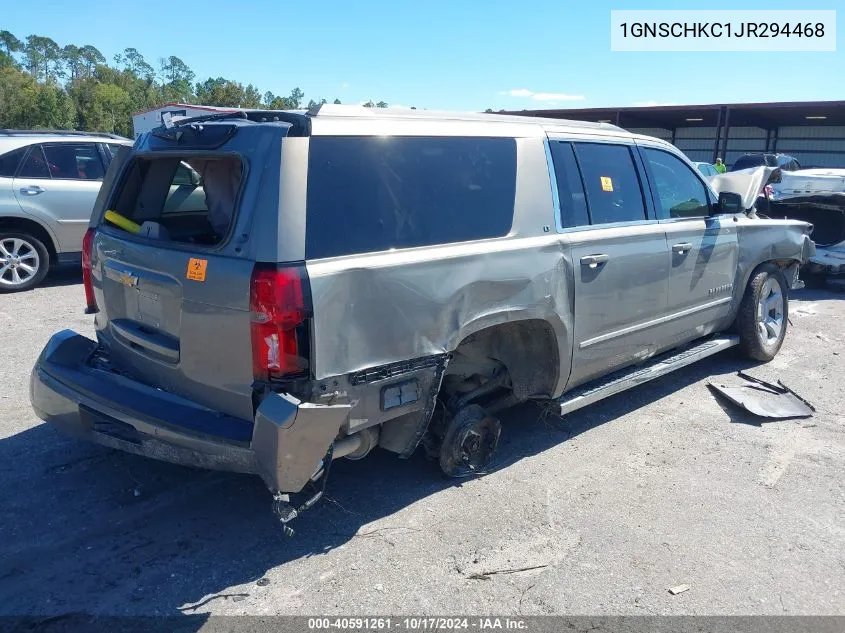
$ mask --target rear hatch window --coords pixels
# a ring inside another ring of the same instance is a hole
[[[229,155],[189,155],[191,156],[139,157],[135,159],[124,176],[121,187],[104,221],[146,238],[205,246],[216,246],[226,239],[236,213],[237,202],[244,170],[240,157]]]

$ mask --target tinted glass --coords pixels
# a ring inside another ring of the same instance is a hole
[[[649,148],[644,148],[644,154],[648,163],[653,181],[653,187],[658,199],[658,214],[660,218],[699,217],[710,215],[705,186],[689,167],[677,157],[667,152]]]
[[[646,218],[641,188],[629,147],[620,145],[591,143],[575,143],[576,152],[583,176],[586,189],[591,220],[595,224],[642,220]]]
[[[738,158],[734,163],[731,169],[733,171],[760,166],[766,164],[766,160],[763,155],[757,154],[759,155],[745,155]]]
[[[44,156],[42,149],[40,145],[33,145],[30,150],[18,173],[18,178],[41,178],[50,179],[50,174]]]
[[[123,145],[108,143],[110,144],[106,144],[106,146],[111,156],[111,157],[115,157],[121,147],[125,147]]]
[[[58,144],[56,145],[45,145],[44,150],[51,175],[54,179],[65,179],[98,180],[103,179],[104,169],[98,150],[94,144]]]
[[[467,241],[506,235],[511,228],[515,193],[516,151],[514,139],[497,138],[407,137],[317,137],[310,140],[307,198],[306,255],[309,259],[401,248]]]
[[[571,143],[551,141],[550,146],[557,185],[560,208],[560,222],[562,228],[569,228],[579,226],[589,225],[589,219],[583,186],[574,153]]]
[[[0,156],[0,177],[13,177],[21,160],[28,149],[24,147],[6,153]]]

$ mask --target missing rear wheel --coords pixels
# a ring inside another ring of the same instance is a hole
[[[480,405],[470,405],[460,409],[452,418],[447,420],[445,433],[439,451],[439,464],[444,473],[451,477],[465,477],[482,472],[490,463],[497,447],[501,429],[501,421],[490,415]]]

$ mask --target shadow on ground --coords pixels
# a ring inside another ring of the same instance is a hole
[[[318,556],[373,530],[368,524],[460,483],[445,479],[434,466],[418,454],[406,462],[380,450],[360,462],[340,460],[333,466],[326,499],[295,521],[296,536],[284,537],[270,510],[270,495],[257,477],[191,470],[116,452],[62,436],[51,427],[43,424],[0,441],[0,509],[0,615],[83,613],[114,614],[195,614],[217,601],[241,599],[267,571],[299,559]],[[727,352],[568,416],[567,420],[541,415],[543,409],[530,403],[505,413],[502,439],[494,469],[501,469],[668,395],[711,375],[749,367]],[[702,384],[700,397],[712,397]]]
[[[49,272],[47,276],[40,285],[40,287],[55,287],[73,285],[82,283],[82,275],[80,266],[76,265],[69,265],[53,269]]]

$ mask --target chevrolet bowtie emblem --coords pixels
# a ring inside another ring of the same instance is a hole
[[[133,287],[137,285],[138,281],[138,277],[126,272],[120,272],[117,279],[120,283],[128,287]]]

